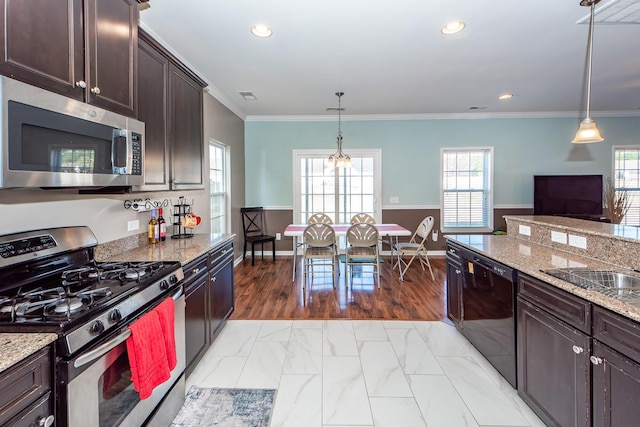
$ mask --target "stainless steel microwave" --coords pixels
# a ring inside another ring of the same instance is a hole
[[[144,123],[136,120],[5,77],[0,77],[1,102],[0,106],[2,147],[0,154],[1,171],[0,188],[29,187],[82,187],[137,186],[143,184],[144,132]]]

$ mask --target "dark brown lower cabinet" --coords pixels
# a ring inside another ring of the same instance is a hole
[[[189,375],[208,347],[208,332],[206,319],[207,307],[207,292],[208,276],[205,269],[205,273],[200,275],[185,291],[185,298],[186,302],[185,311],[185,331],[186,375]]]
[[[518,369],[518,392],[521,397],[543,420],[548,426],[590,426],[590,395],[591,391],[590,376],[590,337],[547,313],[524,299],[518,297],[518,332],[517,347]]]
[[[186,313],[185,337],[186,349],[186,376],[190,374],[221,330],[224,323],[233,311],[234,305],[233,244],[229,242],[197,258],[184,267],[185,281]]]
[[[447,310],[447,316],[458,329],[461,329],[462,309],[462,304],[461,295],[463,283],[462,265],[459,263],[447,258],[447,284],[446,288]]]
[[[233,250],[231,247],[228,252],[228,256],[222,258],[214,265],[210,274],[210,290],[211,294],[210,301],[210,338],[212,341],[219,332],[223,323],[233,311],[234,305],[233,272]]]
[[[596,340],[594,340],[592,356],[593,368],[593,393],[592,397],[593,407],[593,427],[605,426],[610,427],[640,425],[640,365]]]
[[[0,375],[0,426],[10,426],[19,427],[51,425],[54,418],[54,399],[51,387],[52,381],[52,370],[53,349],[49,346],[30,356],[4,371]]]
[[[446,264],[447,270],[446,281],[447,318],[450,319],[457,329],[461,330],[462,326],[462,289],[464,285],[463,269],[461,255],[461,248],[447,240],[447,247]]]

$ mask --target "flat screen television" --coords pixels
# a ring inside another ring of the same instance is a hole
[[[535,175],[534,180],[534,215],[554,215],[569,216],[579,218],[600,218],[603,214],[603,175]]]

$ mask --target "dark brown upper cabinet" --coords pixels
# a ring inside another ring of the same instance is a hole
[[[0,63],[0,73],[24,82],[122,114],[135,116],[137,55],[138,12],[137,3],[133,0],[2,0],[0,27],[2,57]]]
[[[145,146],[144,185],[135,188],[136,191],[152,191],[204,189],[203,90],[206,83],[186,67],[162,46],[144,31],[140,31],[138,49],[138,119],[145,122]]]

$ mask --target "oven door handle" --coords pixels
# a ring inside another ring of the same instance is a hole
[[[111,340],[103,344],[91,351],[78,357],[74,362],[74,367],[78,368],[100,357],[119,345],[120,344],[128,339],[131,335],[131,330],[127,328],[125,331]],[[184,294],[181,286],[180,289],[171,297],[175,302]]]
[[[74,362],[74,367],[78,368],[100,357],[127,340],[131,335],[131,329],[127,329],[121,333],[121,334],[109,341],[103,344],[91,351],[78,357]]]

